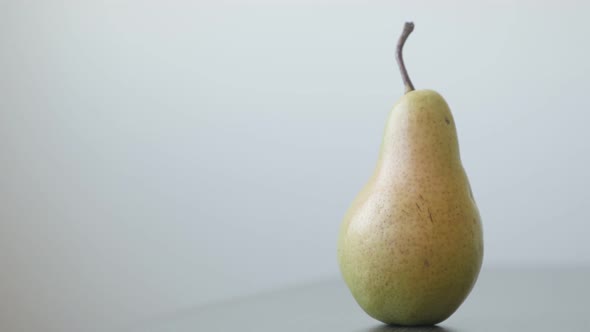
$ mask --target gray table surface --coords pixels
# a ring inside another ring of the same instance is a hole
[[[425,327],[411,328],[386,326],[366,315],[358,306],[341,280],[337,279],[305,284],[254,296],[240,298],[184,310],[148,320],[133,328],[138,331],[210,332],[225,331],[295,332],[312,331],[342,332],[419,331],[454,332],[475,331],[590,331],[590,269],[573,268],[555,269],[519,269],[483,270],[476,286],[468,298],[454,315],[436,327]]]

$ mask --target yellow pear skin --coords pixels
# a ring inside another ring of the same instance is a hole
[[[367,314],[387,324],[408,325],[433,325],[447,319],[462,303],[474,285],[481,267],[483,255],[483,238],[480,217],[468,180],[460,159],[455,123],[447,103],[437,92],[430,90],[415,90],[409,81],[410,89],[393,108],[388,119],[376,168],[371,178],[353,202],[342,222],[338,242],[338,260],[343,277],[353,296]]]

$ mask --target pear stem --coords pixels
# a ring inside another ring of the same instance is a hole
[[[414,22],[406,22],[404,26],[403,31],[398,41],[396,49],[396,58],[401,74],[405,87],[405,93],[407,93],[414,90],[414,87],[410,79],[406,68],[404,62],[402,54],[402,50],[405,43],[408,37],[414,29]]]

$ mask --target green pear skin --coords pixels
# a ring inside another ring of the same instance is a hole
[[[341,225],[338,242],[338,260],[342,275],[354,298],[366,313],[384,323],[402,325],[433,325],[447,319],[462,303],[474,285],[481,267],[483,255],[483,238],[480,217],[466,174],[461,163],[455,123],[447,103],[437,92],[430,90],[411,90],[404,95],[393,108],[388,119],[376,168],[371,178],[356,198],[347,212]]]

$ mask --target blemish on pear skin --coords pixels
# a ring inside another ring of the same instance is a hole
[[[433,222],[433,218],[430,210],[428,209],[429,218],[431,222],[432,224]]]
[[[429,261],[426,259],[424,261],[424,265],[425,267],[429,267],[430,265]]]
[[[446,117],[445,116],[445,121],[447,125],[450,125],[450,120]]]
[[[416,203],[416,205],[419,211],[421,211],[421,209],[418,203]]]

